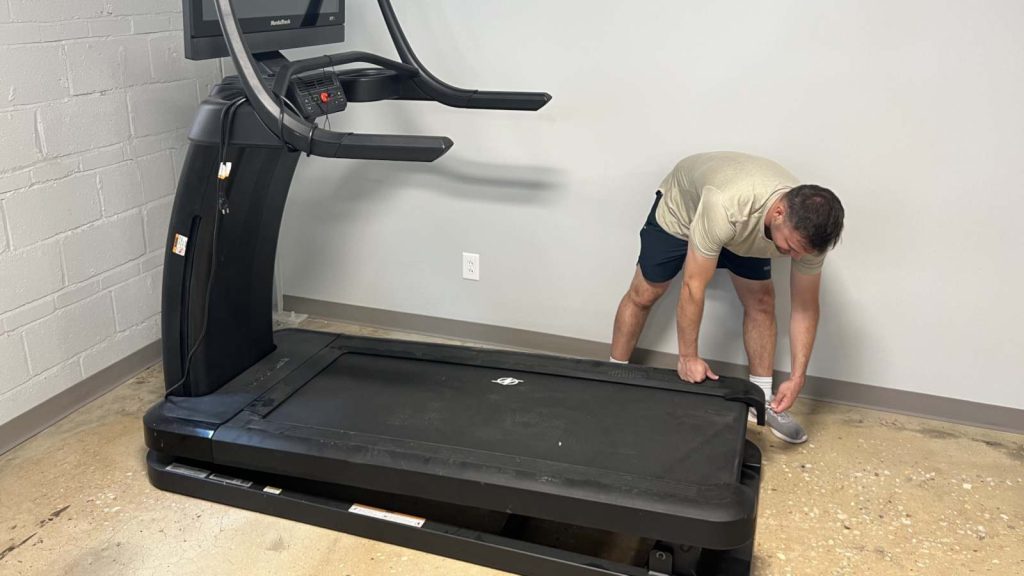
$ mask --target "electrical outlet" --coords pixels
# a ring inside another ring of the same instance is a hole
[[[464,251],[462,261],[462,275],[464,279],[473,280],[480,280],[480,254],[466,253]]]

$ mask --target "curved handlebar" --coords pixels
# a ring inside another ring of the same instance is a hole
[[[438,158],[453,146],[453,142],[445,137],[345,133],[321,129],[290,111],[283,108],[260,79],[252,54],[248,47],[231,0],[216,0],[216,7],[224,36],[231,56],[251,105],[264,125],[281,140],[295,149],[317,156],[344,158],[417,161],[429,162]],[[299,60],[296,70],[305,64]]]
[[[414,84],[429,97],[443,104],[453,107],[466,108],[535,111],[540,109],[552,99],[549,93],[466,90],[447,84],[432,74],[422,63],[414,53],[389,0],[377,0],[392,39],[402,61],[418,69],[420,75],[413,80]]]
[[[282,141],[293,148],[313,155],[329,157],[392,160],[434,161],[454,145],[447,137],[343,133],[319,128],[296,113],[281,106],[290,78],[302,72],[357,62],[369,63],[410,76],[408,80],[428,98],[449,106],[462,108],[536,111],[552,100],[548,93],[468,90],[449,85],[430,73],[415,55],[399,23],[389,0],[378,0],[382,14],[402,62],[363,52],[349,52],[307,59],[289,63],[279,70],[271,91],[262,81],[240,25],[232,0],[215,0],[215,5],[227,46],[250,104],[263,124]]]

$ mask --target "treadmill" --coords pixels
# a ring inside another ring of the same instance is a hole
[[[189,135],[190,145],[177,189],[168,235],[163,284],[162,317],[165,397],[143,417],[149,480],[158,488],[520,574],[541,575],[749,575],[757,515],[761,453],[745,436],[749,408],[764,425],[764,393],[744,380],[726,378],[698,385],[683,383],[672,370],[550,355],[341,335],[304,330],[272,330],[273,266],[285,198],[301,154],[362,160],[431,162],[454,145],[445,137],[350,133],[321,127],[316,119],[345,111],[349,104],[391,100],[431,101],[462,108],[537,111],[551,99],[548,94],[463,90],[434,77],[413,53],[389,0],[377,1],[400,61],[361,51],[290,61],[278,50],[342,42],[345,28],[344,0],[184,0],[185,55],[194,60],[230,55],[238,75],[224,78],[201,104]]]

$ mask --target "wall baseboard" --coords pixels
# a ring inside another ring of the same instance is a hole
[[[0,426],[0,456],[58,422],[65,417],[115,388],[161,360],[161,344],[159,340],[142,348],[54,396],[35,407]]]
[[[284,295],[284,309],[317,317],[388,329],[453,338],[477,343],[577,357],[606,359],[609,347],[607,343],[504,327],[391,311]],[[1020,434],[1024,434],[1024,410],[828,378],[811,376],[808,380],[801,397],[820,401],[847,405]],[[632,360],[637,363],[674,369],[677,356],[668,353],[638,348]],[[745,366],[732,363],[710,361],[711,365],[719,374],[744,378],[748,375]],[[777,371],[775,375],[777,383],[783,381],[789,374]]]

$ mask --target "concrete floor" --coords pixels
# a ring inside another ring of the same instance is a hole
[[[1024,437],[861,409],[802,401],[794,411],[809,430],[811,442],[789,447],[757,428],[748,434],[764,451],[765,463],[754,575],[900,574],[1024,574]],[[160,367],[153,367],[0,458],[0,575],[108,575],[329,574],[341,576],[412,575],[484,575],[498,572],[434,556],[155,490],[146,481],[140,416],[162,395]],[[379,334],[375,331],[314,321],[308,327]]]

